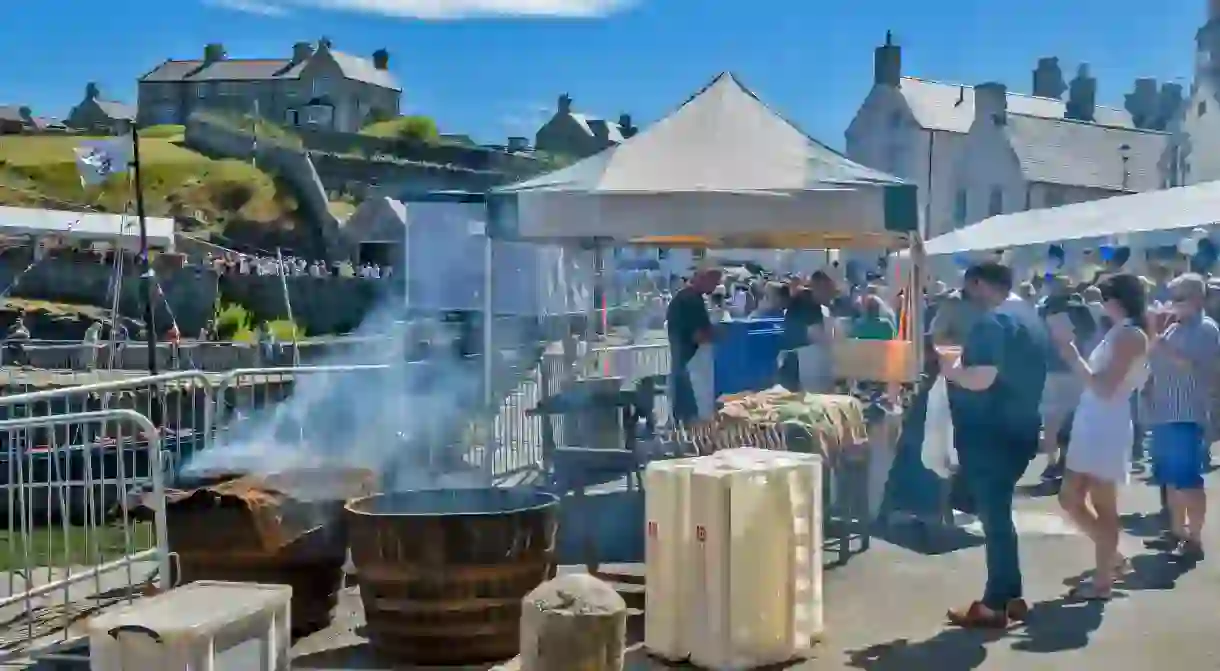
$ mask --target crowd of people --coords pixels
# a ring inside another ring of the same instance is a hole
[[[327,262],[322,260],[314,260],[288,255],[283,256],[281,265],[280,257],[250,254],[215,255],[208,253],[205,258],[205,264],[220,274],[233,275],[280,276],[282,267],[286,276],[297,277],[338,277],[372,279],[376,280],[389,279],[393,276],[393,266],[374,263],[355,263],[348,261]]]
[[[1070,590],[1069,598],[1087,601],[1109,600],[1131,567],[1126,543],[1121,541],[1119,501],[1130,474],[1149,458],[1153,481],[1160,486],[1166,521],[1164,534],[1143,544],[1180,562],[1201,562],[1206,512],[1204,477],[1211,460],[1209,446],[1220,434],[1220,282],[1189,271],[1173,276],[1162,270],[1150,278],[1109,267],[1078,283],[1064,274],[1044,274],[1021,283],[1010,267],[994,260],[969,267],[955,290],[935,282],[923,296],[930,379],[946,380],[957,464],[953,477],[958,505],[979,517],[986,540],[987,582],[981,600],[948,612],[949,621],[963,627],[1004,627],[1027,616],[1013,515],[1015,488],[1040,452],[1048,457],[1042,477],[1057,488],[1062,513],[1091,540],[1095,551],[1090,580]],[[715,340],[715,321],[747,317],[782,318],[786,349],[794,350],[841,336],[893,339],[898,327],[896,301],[879,281],[844,289],[826,272],[781,279],[758,278],[726,283],[720,268],[696,271],[668,301],[666,323],[672,358],[671,401],[676,421],[689,421],[698,415],[689,369],[701,348]],[[832,382],[828,357],[791,359],[780,365],[779,382],[789,388],[815,392]],[[813,361],[820,371],[801,370]]]

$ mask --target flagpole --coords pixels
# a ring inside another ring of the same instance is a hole
[[[147,358],[149,373],[153,376],[158,375],[157,356],[157,339],[154,318],[153,295],[154,288],[153,275],[150,259],[144,198],[142,189],[138,125],[134,120],[131,124],[132,158],[131,164],[139,231],[139,255],[141,279],[141,290],[144,300],[143,316],[145,323]],[[151,421],[159,428],[162,424],[162,417],[160,400],[154,392],[151,399]]]

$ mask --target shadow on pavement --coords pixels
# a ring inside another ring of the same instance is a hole
[[[899,521],[891,521],[875,529],[874,536],[898,547],[924,555],[939,555],[981,546],[985,543],[982,537],[955,526],[937,522],[910,519]]]
[[[1164,531],[1164,521],[1159,513],[1128,513],[1120,515],[1119,519],[1122,530],[1131,535],[1146,538],[1159,536]]]
[[[947,629],[924,641],[914,642],[904,638],[849,652],[848,667],[870,671],[967,671],[981,667],[987,658],[987,645],[1002,639],[1009,634],[1005,631],[956,629]]]

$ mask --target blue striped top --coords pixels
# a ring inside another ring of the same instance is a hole
[[[1163,337],[1163,341],[1152,351],[1149,359],[1151,377],[1143,392],[1148,424],[1191,422],[1207,426],[1211,403],[1211,385],[1214,377],[1211,373],[1220,354],[1220,327],[1210,317],[1202,316],[1171,325]],[[1172,360],[1163,349],[1170,349],[1200,365],[1183,366]]]

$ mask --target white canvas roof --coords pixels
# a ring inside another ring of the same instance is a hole
[[[605,238],[665,246],[715,246],[785,248],[836,248],[862,245],[886,247],[895,235],[914,231],[918,213],[913,185],[853,162],[810,137],[770,109],[731,74],[724,73],[670,115],[622,143],[564,169],[497,190],[515,196],[514,234],[529,238]]]
[[[1012,248],[1093,239],[1131,238],[1200,227],[1210,227],[1220,220],[1220,180],[1188,186],[1147,192],[1018,213],[995,216],[967,227],[938,236],[926,242],[927,254],[937,255]]]
[[[34,235],[57,236],[67,239],[106,242],[114,242],[120,237],[123,245],[128,247],[139,238],[138,219],[133,215],[81,212],[0,206],[0,235]],[[146,217],[149,247],[164,249],[173,249],[175,228],[173,219],[158,217]]]

